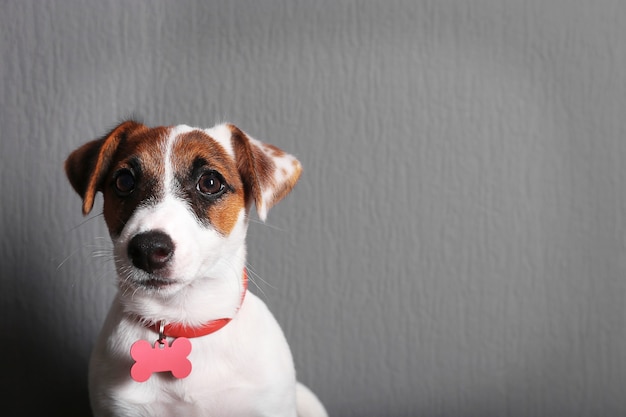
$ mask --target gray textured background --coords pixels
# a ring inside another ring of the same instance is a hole
[[[250,266],[262,277],[257,288],[281,322],[292,346],[300,378],[316,390],[333,416],[626,416],[626,249],[625,245],[626,169],[626,2],[617,1],[267,1],[72,1],[0,0],[0,122],[1,258],[2,404],[18,407],[15,415],[86,415],[86,361],[115,289],[106,231],[98,209],[84,221],[78,199],[63,176],[62,163],[73,147],[100,135],[128,115],[137,114],[149,125],[184,123],[206,127],[225,120],[298,156],[306,169],[297,189],[269,214],[267,225],[252,223],[249,238]]]

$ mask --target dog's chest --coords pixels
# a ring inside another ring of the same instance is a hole
[[[153,374],[146,382],[140,383],[128,379],[131,363],[128,347],[139,338],[153,343],[157,336],[136,323],[123,319],[121,309],[109,317],[112,327],[104,326],[100,341],[104,342],[94,352],[90,381],[93,390],[108,392],[107,396],[117,399],[104,407],[125,409],[118,415],[157,416],[183,415],[188,416],[252,416],[256,415],[293,416],[295,404],[295,373],[290,352],[282,331],[262,301],[250,292],[235,319],[220,331],[208,336],[190,339],[193,347],[188,357],[192,365],[192,372],[185,378],[177,379],[168,372]],[[108,384],[119,380],[128,380],[123,384]]]

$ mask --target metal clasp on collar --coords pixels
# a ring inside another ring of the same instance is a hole
[[[163,320],[162,319],[159,323],[159,337],[157,341],[161,346],[161,347],[166,343],[165,340],[164,329],[165,325],[165,321]]]

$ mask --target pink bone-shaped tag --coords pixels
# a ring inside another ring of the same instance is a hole
[[[166,340],[155,342],[154,347],[144,340],[139,340],[132,345],[130,350],[131,356],[136,362],[131,368],[130,372],[132,379],[138,382],[144,382],[149,379],[152,373],[170,371],[175,378],[186,378],[190,373],[192,368],[191,363],[187,358],[191,350],[191,343],[186,337],[179,337],[169,346]]]

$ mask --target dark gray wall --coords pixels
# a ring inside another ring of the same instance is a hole
[[[85,375],[88,355],[115,289],[109,244],[99,208],[84,221],[78,199],[63,176],[62,163],[73,147],[98,136],[132,113],[152,125],[183,123],[206,127],[224,119],[299,156],[306,170],[294,193],[269,213],[267,225],[252,223],[249,238],[250,266],[261,277],[252,289],[263,296],[281,322],[293,348],[300,378],[316,390],[334,416],[626,416],[626,246],[626,165],[626,3],[618,1],[270,1],[74,1],[2,0],[0,18],[0,132],[2,364],[2,403],[17,406],[16,415],[86,415]]]

